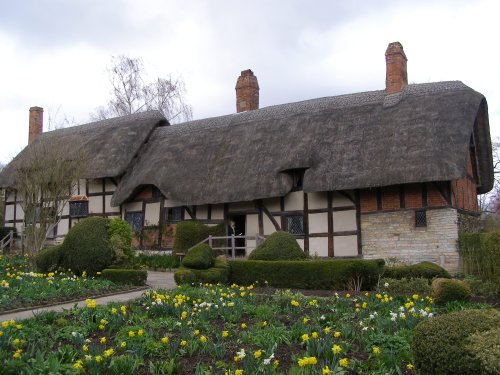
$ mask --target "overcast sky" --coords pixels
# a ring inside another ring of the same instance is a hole
[[[182,76],[186,84],[188,101],[192,106],[195,119],[235,113],[235,83],[240,71],[251,68],[259,79],[261,107],[313,98],[385,88],[385,50],[389,42],[401,41],[408,58],[408,75],[410,83],[459,80],[485,95],[488,100],[492,137],[500,136],[500,46],[499,1],[421,0],[404,1],[306,0],[201,1],[133,0],[0,0],[0,162],[6,163],[28,143],[28,107],[42,106],[46,116],[67,117],[78,124],[88,122],[90,113],[109,100],[110,86],[106,69],[110,66],[111,56],[123,55],[142,58],[150,77]]]

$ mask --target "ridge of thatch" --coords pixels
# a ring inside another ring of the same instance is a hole
[[[285,171],[293,169],[305,169],[303,188],[305,192],[343,190],[419,182],[454,180],[465,176],[470,139],[473,132],[478,156],[480,186],[477,190],[481,193],[491,190],[493,178],[489,129],[486,100],[483,96],[459,81],[408,85],[401,93],[388,95],[382,90],[322,98],[273,106],[241,113],[193,121],[168,127],[157,128],[132,167],[126,172],[113,197],[112,204],[118,205],[131,198],[142,185],[156,185],[168,199],[190,205],[251,200],[284,195],[292,189],[292,179]]]
[[[85,155],[85,163],[84,174],[80,178],[93,178],[114,177],[122,175],[156,126],[168,123],[159,111],[150,111],[94,122],[82,125],[45,132],[39,135],[34,142],[25,147],[4,169],[0,174],[0,187],[13,187],[15,171],[29,156],[33,148],[58,147],[57,144],[74,145],[74,147],[61,147],[61,152],[65,153],[62,158],[70,159],[76,155]]]

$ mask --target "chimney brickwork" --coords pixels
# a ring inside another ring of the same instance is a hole
[[[242,71],[240,76],[238,77],[235,89],[236,89],[236,109],[238,113],[250,110],[254,110],[259,108],[259,87],[257,79],[252,70],[248,69],[249,70]]]
[[[407,59],[402,46],[400,42],[393,42],[388,45],[385,55],[386,61],[386,93],[391,94],[399,92],[408,84],[407,69]]]
[[[43,132],[43,108],[39,107],[32,107],[28,110],[30,111],[29,118],[29,137],[28,144],[32,143],[37,137],[37,136]]]

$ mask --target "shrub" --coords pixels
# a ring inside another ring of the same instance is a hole
[[[113,218],[115,219],[110,220],[108,226],[108,232],[110,244],[114,254],[114,263],[118,264],[122,264],[130,260],[134,256],[131,245],[132,243],[133,231],[128,222],[118,218]]]
[[[50,246],[45,248],[38,252],[35,258],[35,263],[38,270],[43,273],[52,272],[56,270],[60,267],[62,260],[63,253],[62,250],[62,245],[56,245]]]
[[[469,286],[472,291],[473,295],[481,296],[488,298],[496,298],[500,297],[500,285],[497,284],[491,281],[486,280],[482,280],[476,276],[470,275],[464,278],[464,282]]]
[[[105,218],[97,217],[90,217],[81,221],[71,228],[66,236],[62,245],[63,249],[63,260],[62,258],[63,267],[68,268],[77,274],[81,274],[84,270],[91,275],[102,270],[112,264],[114,256],[114,252],[109,242],[109,237],[107,229],[110,220]]]
[[[465,302],[469,301],[472,294],[470,289],[467,284],[460,280],[452,279],[436,278],[438,279],[433,280],[431,287],[431,294],[434,299],[436,304],[440,305],[444,305],[449,302],[456,301],[461,301]]]
[[[470,336],[468,345],[465,346],[468,353],[479,360],[484,371],[484,374],[500,374],[500,328],[498,327],[491,330],[474,334]]]
[[[471,233],[459,232],[459,250],[463,265],[464,273],[476,275],[483,279],[492,281],[500,285],[500,229],[495,231],[484,233]]]
[[[186,284],[190,284],[196,282],[197,278],[195,274],[194,274],[192,270],[184,268],[180,268],[175,271],[174,275],[174,279],[177,285]]]
[[[431,280],[436,277],[445,278],[451,278],[451,276],[445,269],[434,263],[426,261],[411,265],[401,265],[390,267],[385,267],[384,273],[384,277],[396,279],[409,278],[425,278]]]
[[[102,277],[116,283],[120,284],[143,285],[146,283],[147,277],[147,271],[143,270],[123,269],[104,269],[102,272]]]
[[[405,296],[415,294],[430,294],[430,288],[429,281],[424,278],[411,278],[409,279],[405,278],[399,279],[385,278],[381,278],[378,284],[378,290],[382,292],[388,293],[395,296]]]
[[[182,261],[182,265],[187,268],[198,269],[208,269],[214,265],[214,259],[213,255],[212,250],[207,244],[203,243],[197,245],[189,250],[185,256]]]
[[[180,264],[179,257],[174,255],[150,255],[140,254],[133,259],[133,263],[138,265],[147,267],[147,268],[155,270],[160,269],[167,269],[178,268]]]
[[[220,256],[215,259],[214,265],[215,266],[205,270],[201,270],[191,269],[196,276],[198,282],[207,283],[225,283],[228,281],[229,271],[229,264],[224,256]]]
[[[289,232],[279,231],[272,234],[261,244],[254,250],[251,253],[248,258],[250,260],[263,260],[267,261],[286,260],[299,260],[306,259],[308,256],[300,247],[294,237]]]
[[[173,253],[185,253],[192,247],[204,240],[210,235],[219,236],[225,235],[225,228],[223,223],[219,224],[220,225],[210,227],[196,220],[186,220],[177,224],[173,249]]]
[[[475,333],[488,331],[500,325],[500,312],[492,310],[467,310],[448,314],[429,319],[418,324],[413,332],[412,347],[416,365],[422,375],[459,374],[487,374],[479,359],[466,350],[470,336]]]
[[[267,281],[271,286],[281,288],[316,289],[343,289],[353,280],[361,280],[360,288],[370,290],[374,288],[383,269],[384,260],[344,259],[339,260],[319,260],[297,261],[279,261],[269,262],[265,261],[239,260],[229,261],[230,271],[229,281],[242,285],[248,285],[256,281],[262,282]]]

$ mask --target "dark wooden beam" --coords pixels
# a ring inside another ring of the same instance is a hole
[[[382,191],[380,187],[378,188],[376,188],[376,193],[377,205],[377,209],[378,211],[382,210]]]
[[[347,192],[343,190],[340,190],[337,192],[349,200],[354,204],[355,204],[355,199],[351,197],[352,196],[347,193]]]
[[[258,221],[259,235],[263,236],[264,234],[263,215],[263,208],[262,210],[263,201],[261,200],[257,200],[256,202],[256,206],[258,210]]]
[[[422,183],[421,185],[422,193],[422,207],[424,207],[424,208],[428,206],[428,200],[427,185],[426,183]]]
[[[334,254],[334,249],[333,228],[333,214],[332,210],[333,200],[333,192],[329,191],[331,192],[327,192],[327,208],[328,212],[327,214],[328,236],[328,256],[333,258]]]
[[[362,236],[361,225],[361,218],[360,197],[360,190],[356,188],[355,192],[356,210],[356,219],[357,233],[357,237],[358,255],[361,256],[362,254],[362,239],[361,234]]]
[[[405,187],[402,183],[400,186],[399,184],[399,192],[400,208],[405,208]]]
[[[276,231],[280,231],[281,229],[280,225],[278,223],[265,206],[266,205],[262,204],[262,210],[264,214],[268,217],[273,224],[276,230]],[[283,216],[282,219],[283,221]]]
[[[334,231],[333,236],[342,236],[357,235],[358,233],[357,229],[352,231],[341,231],[335,232]]]
[[[308,217],[309,213],[308,208],[308,198],[307,193],[303,193],[303,208],[304,214],[303,212],[304,236],[304,251],[309,254],[309,222]]]
[[[189,206],[183,205],[185,206],[182,206],[185,211],[186,209],[186,211],[189,215],[192,218],[190,219],[195,219],[195,216]]]

